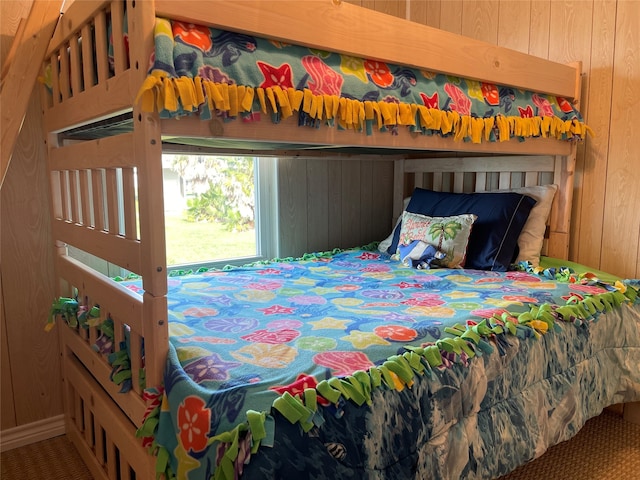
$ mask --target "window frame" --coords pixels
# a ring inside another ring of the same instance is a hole
[[[241,157],[252,158],[254,162],[254,193],[256,202],[255,217],[254,221],[256,238],[256,255],[223,259],[218,260],[214,259],[182,264],[167,265],[167,272],[185,270],[196,270],[202,268],[222,268],[229,265],[240,266],[262,261],[270,260],[279,256],[279,249],[278,200],[277,196],[278,188],[277,159],[273,157],[234,154],[230,155],[211,153],[198,153],[202,156],[229,157]],[[173,155],[196,155],[190,152],[173,151],[165,153]]]

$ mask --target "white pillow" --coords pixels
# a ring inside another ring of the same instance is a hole
[[[543,246],[544,236],[546,229],[546,224],[549,217],[554,197],[557,190],[558,186],[554,184],[548,185],[524,187],[496,191],[508,191],[523,194],[532,197],[537,202],[530,212],[527,220],[518,238],[519,253],[515,262],[525,261],[529,261],[535,266],[539,265],[541,251]]]

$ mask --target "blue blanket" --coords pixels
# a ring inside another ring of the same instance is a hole
[[[168,281],[171,346],[158,416],[159,425],[155,439],[161,463],[180,478],[231,478],[246,468],[259,478],[291,478],[298,469],[315,478],[414,478],[414,468],[428,469],[435,478],[475,478],[479,471],[492,476],[506,472],[568,436],[605,406],[620,401],[640,400],[640,373],[629,366],[640,364],[640,307],[630,307],[636,289],[621,283],[615,286],[562,270],[542,272],[492,272],[468,270],[415,270],[376,252],[353,250],[326,257],[312,256],[306,260],[172,277]],[[128,288],[139,289],[139,282],[125,282]]]

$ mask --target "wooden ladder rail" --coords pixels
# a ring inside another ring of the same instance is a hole
[[[3,183],[10,163],[14,148],[24,120],[30,97],[38,75],[41,70],[45,53],[59,19],[62,4],[62,0],[34,0],[33,4],[28,17],[19,27],[10,51],[5,63],[2,68],[2,74],[0,90],[0,123],[2,127],[0,150],[0,188]]]

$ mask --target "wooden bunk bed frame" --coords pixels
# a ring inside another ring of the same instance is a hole
[[[547,254],[567,259],[576,144],[549,139],[472,144],[435,136],[418,138],[402,130],[399,135],[371,136],[331,128],[309,129],[295,127],[292,118],[276,126],[263,121],[247,129],[239,122],[202,121],[196,118],[161,121],[157,114],[143,113],[135,102],[154,47],[153,35],[155,16],[184,20],[313,47],[562,96],[577,102],[580,90],[580,65],[563,65],[395,18],[335,0],[307,1],[216,0],[214,9],[206,2],[143,1],[98,0],[73,2],[56,29],[44,62],[52,67],[52,93],[43,92],[43,109],[52,193],[52,218],[60,296],[76,295],[89,305],[99,304],[102,318],[112,318],[117,342],[123,341],[123,325],[129,326],[133,389],[124,395],[110,380],[111,366],[91,348],[99,333],[96,328],[82,329],[59,328],[63,358],[66,429],[96,479],[155,479],[154,458],[148,455],[135,435],[146,408],[139,376],[143,371],[147,387],[161,384],[168,344],[167,279],[162,186],[162,135],[177,135],[280,142],[291,141],[287,121],[295,128],[296,143],[398,149],[395,161],[394,217],[400,214],[403,197],[415,186],[462,191],[551,183],[560,185],[551,214]],[[67,255],[66,246],[71,245],[142,276],[144,292],[140,297]],[[61,140],[60,132],[126,112],[133,111],[133,131],[97,140],[70,142]],[[113,68],[108,65],[107,25],[113,29]],[[471,156],[435,159],[432,152],[462,152]],[[126,10],[129,40],[128,52],[121,33]],[[486,154],[513,155],[500,162]],[[137,355],[144,340],[145,358]],[[301,154],[305,152],[266,152],[270,154]],[[305,22],[311,17],[322,18],[323,22]],[[402,39],[395,33],[402,29]]]

